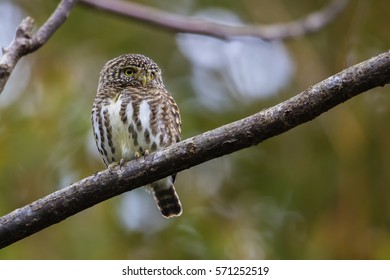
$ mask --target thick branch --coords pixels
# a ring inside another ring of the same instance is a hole
[[[158,10],[138,4],[119,0],[80,0],[80,3],[90,7],[109,12],[128,18],[132,18],[154,26],[158,28],[163,28],[175,32],[193,33],[207,35],[227,39],[239,36],[249,36],[258,37],[267,40],[278,40],[298,37],[315,32],[323,28],[336,18],[336,17],[345,7],[349,0],[334,0],[321,10],[310,14],[299,20],[287,23],[268,25],[261,25],[233,26],[211,22],[191,17],[181,16]]]
[[[70,11],[76,4],[78,0],[62,0],[59,4],[54,12],[41,28],[32,36],[32,31],[34,24],[34,20],[30,17],[25,18],[21,23],[18,28],[14,39],[8,47],[3,49],[3,54],[0,60],[0,95],[3,90],[12,72],[20,58],[36,50],[45,44],[54,33],[65,21],[69,15]]]
[[[13,243],[98,203],[107,199],[204,162],[257,144],[269,138],[280,134],[313,119],[339,104],[367,90],[390,83],[390,50],[371,59],[349,68],[323,81],[286,101],[246,118],[185,140],[166,149],[126,163],[121,170],[116,170],[112,173],[106,170],[93,175],[10,213],[0,218],[0,247],[4,247]]]

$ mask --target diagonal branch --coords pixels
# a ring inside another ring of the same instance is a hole
[[[390,50],[354,66],[350,67],[335,75],[311,87],[299,94],[273,107],[261,111],[251,116],[185,140],[169,147],[166,149],[126,163],[121,170],[116,170],[111,173],[106,170],[95,174],[12,212],[0,218],[0,248],[4,247],[65,219],[87,208],[107,199],[204,162],[260,143],[267,139],[280,134],[311,120],[339,104],[367,90],[390,83]]]
[[[153,26],[175,32],[193,33],[207,35],[227,39],[239,36],[249,36],[258,37],[267,40],[279,40],[298,37],[315,32],[323,28],[335,19],[340,12],[346,7],[348,0],[333,0],[321,10],[312,13],[299,20],[286,23],[267,25],[257,25],[233,26],[211,22],[192,17],[186,17],[165,12],[138,4],[119,0],[80,0],[80,4],[119,15],[126,18],[132,18],[143,22]]]
[[[12,72],[20,58],[36,50],[45,44],[54,33],[65,21],[69,15],[70,11],[76,4],[78,0],[62,0],[59,4],[54,12],[41,28],[34,34],[31,33],[34,25],[34,20],[30,17],[26,17],[21,23],[17,29],[16,34],[14,39],[8,47],[2,49],[3,53],[2,57],[0,59],[0,95],[3,90]]]

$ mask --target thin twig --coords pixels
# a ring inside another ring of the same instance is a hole
[[[4,247],[65,219],[85,209],[110,198],[204,162],[260,143],[265,140],[280,134],[308,121],[312,120],[330,109],[367,90],[390,83],[390,50],[361,63],[353,66],[309,88],[303,92],[273,107],[266,109],[251,116],[185,140],[169,147],[162,151],[156,152],[142,158],[125,163],[121,169],[116,169],[111,173],[107,170],[95,174],[12,212],[0,218],[0,248]]]
[[[162,11],[149,7],[134,3],[117,0],[79,0],[81,4],[128,18],[135,19],[154,26],[158,28],[162,28],[170,31],[208,35],[225,39],[230,39],[239,36],[249,36],[258,37],[267,40],[280,40],[299,37],[311,33],[315,32],[323,28],[335,19],[338,14],[346,7],[348,0],[332,0],[327,6],[320,10],[312,13],[299,20],[286,23],[267,25],[259,25],[231,26],[207,21],[192,17],[186,17]]]
[[[3,90],[12,72],[20,58],[36,50],[45,44],[54,33],[65,21],[69,15],[70,11],[76,4],[78,0],[62,0],[59,4],[54,12],[41,28],[34,34],[31,33],[34,25],[34,20],[30,17],[25,18],[18,27],[14,39],[8,47],[2,49],[3,53],[2,57],[0,59],[0,95]]]

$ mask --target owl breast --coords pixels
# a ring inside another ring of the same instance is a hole
[[[169,124],[164,121],[164,112],[165,104],[159,100],[153,100],[139,99],[126,95],[119,95],[116,99],[112,98],[100,104],[102,106],[96,106],[93,112],[93,127],[96,141],[104,162],[107,166],[113,162],[118,162],[122,159],[127,161],[135,158],[136,154],[141,155],[146,151],[153,152],[171,144],[173,138],[171,129]]]

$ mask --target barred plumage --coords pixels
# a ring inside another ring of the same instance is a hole
[[[162,81],[160,69],[155,62],[145,56],[137,54],[125,54],[107,62],[100,73],[99,84],[92,111],[92,121],[94,134],[97,146],[104,163],[108,168],[113,163],[119,163],[123,160],[127,161],[163,148],[180,141],[181,125],[179,110],[173,98],[166,90]],[[168,217],[181,215],[182,209],[181,204],[174,187],[176,174],[153,183],[148,186],[152,191],[163,216]]]

